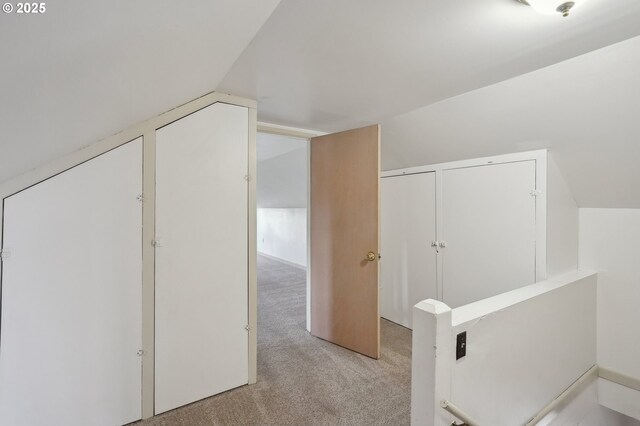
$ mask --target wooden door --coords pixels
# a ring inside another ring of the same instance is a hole
[[[412,329],[412,309],[415,304],[427,298],[437,299],[437,253],[431,245],[436,239],[436,193],[435,172],[386,177],[381,180],[381,248],[384,255],[381,260],[381,317]]]
[[[155,410],[157,414],[248,383],[248,217],[248,188],[246,179],[248,160],[248,111],[245,107],[216,103],[158,130],[156,136],[156,238],[158,243],[156,247],[155,376]]]
[[[378,125],[311,138],[310,246],[311,250],[311,334],[373,358],[379,358],[379,298],[378,275],[379,227],[379,154],[380,130]]]
[[[534,160],[447,170],[443,171],[442,194],[442,240],[446,246],[440,250],[443,257],[443,301],[453,308],[531,284],[535,282],[536,216],[536,198],[531,193],[536,187],[535,175],[536,171]]]
[[[0,372],[0,424],[16,426],[43,425],[126,425],[141,418],[141,384],[142,358],[137,353],[142,347],[142,203],[137,199],[142,191],[142,137],[130,142],[4,199],[3,247],[6,257],[2,263],[1,289]]]

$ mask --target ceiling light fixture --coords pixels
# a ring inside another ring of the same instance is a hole
[[[527,5],[531,6],[533,9],[542,14],[553,15],[559,13],[564,17],[568,16],[571,9],[576,5],[575,1],[557,0],[517,0],[520,2]]]

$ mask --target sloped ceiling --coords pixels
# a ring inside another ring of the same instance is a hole
[[[382,122],[383,165],[385,169],[549,146],[581,207],[640,207],[640,192],[630,183],[640,181],[634,159],[638,159],[634,100],[640,91],[637,37],[640,33],[640,2],[636,0],[590,0],[568,18],[543,16],[514,0],[405,0],[397,3],[386,0],[194,0],[187,2],[160,0],[104,2],[69,1],[48,3],[45,15],[0,14],[0,182],[213,90],[258,99],[260,121],[326,131],[337,131]]]
[[[2,135],[0,142],[0,182],[92,143],[132,125],[214,90],[235,61],[278,4],[279,0],[192,0],[185,2],[161,0],[111,1],[66,0],[46,3],[46,12],[41,15],[0,14],[0,127]]]
[[[636,35],[640,35],[640,2],[636,0],[589,0],[567,18],[541,15],[514,0],[408,0],[396,3],[385,0],[284,0],[221,82],[220,90],[258,99],[260,121],[326,131],[338,131],[379,122],[382,126],[382,165],[387,169],[539,148],[550,147],[580,206],[597,207],[640,207],[640,191],[634,185],[640,181],[638,143],[633,143],[638,136],[640,77]]]
[[[640,36],[506,81],[433,104],[382,122],[382,169],[389,169],[542,148],[548,148],[559,167],[580,207],[640,208]]]
[[[325,131],[338,131],[374,123],[423,106],[541,68],[640,34],[640,0],[589,0],[569,17],[541,15],[515,0],[321,0],[283,0],[220,84],[219,90],[259,100],[259,117],[261,121]]]

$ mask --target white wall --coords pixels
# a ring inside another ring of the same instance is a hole
[[[300,148],[258,162],[257,171],[258,175],[257,188],[257,204],[259,208],[306,207],[307,203],[307,177],[308,161],[306,145],[307,141],[298,141]]]
[[[578,207],[565,180],[554,159],[554,155],[551,151],[547,157],[547,264],[547,279],[576,270],[578,266],[578,228],[579,216]]]
[[[640,299],[640,209],[584,209],[580,210],[580,269],[599,269],[598,314],[598,359],[601,366],[640,379],[640,335],[637,328],[640,323],[640,310],[638,306]]]
[[[258,252],[304,267],[307,265],[307,208],[259,208],[257,216],[257,241]]]
[[[599,269],[598,302],[598,362],[600,366],[640,380],[640,335],[637,328],[640,323],[640,310],[638,306],[640,299],[640,209],[590,209],[580,208],[580,220],[579,267],[585,269]],[[630,391],[620,395],[617,399],[619,403],[636,408],[635,413],[626,413],[640,417],[640,392]],[[607,393],[611,387],[600,386],[602,404],[610,400]]]
[[[308,141],[304,139],[263,133],[258,133],[257,144],[258,165],[257,170],[257,246],[258,252],[303,267],[307,266],[307,210],[308,178]]]

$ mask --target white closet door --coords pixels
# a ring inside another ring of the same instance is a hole
[[[160,413],[244,384],[248,383],[248,334],[245,328],[248,323],[248,187],[245,177],[248,169],[248,108],[217,103],[171,124],[157,131],[156,212],[156,233],[159,244],[156,248],[155,375],[155,412]]]
[[[443,258],[443,301],[453,308],[534,283],[535,279],[535,197],[530,194],[535,188],[535,160],[448,170],[443,171],[442,194],[442,239],[447,245],[441,251]]]
[[[381,179],[381,309],[381,316],[389,320],[412,329],[412,307],[420,301],[429,298],[437,298],[436,252],[431,246],[431,242],[436,240],[436,208],[435,173],[423,173],[414,175],[391,177]]]
[[[141,359],[136,352],[141,349],[142,233],[142,205],[137,199],[142,190],[142,142],[140,138],[18,193],[4,200],[3,247],[11,255],[2,264],[2,301],[0,339],[0,425],[119,425],[141,419]]]

